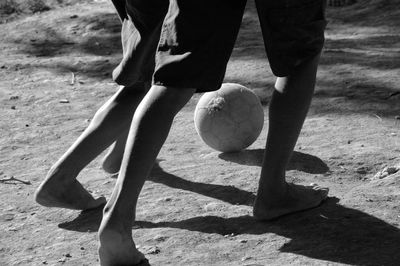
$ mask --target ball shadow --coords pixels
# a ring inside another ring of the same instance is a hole
[[[288,165],[287,170],[296,170],[312,174],[323,174],[329,171],[329,167],[319,158],[312,155],[294,151]],[[222,153],[218,155],[220,159],[236,163],[243,165],[256,166],[262,166],[263,157],[264,153],[264,149],[256,149],[252,150],[244,150],[239,152],[233,153]]]

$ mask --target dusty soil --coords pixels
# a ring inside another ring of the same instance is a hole
[[[327,40],[318,75],[318,82],[313,103],[287,173],[289,181],[302,184],[315,183],[330,187],[330,198],[318,208],[267,223],[256,222],[251,216],[251,207],[256,189],[268,126],[267,119],[260,138],[244,152],[223,155],[205,146],[195,132],[192,113],[200,95],[196,95],[176,118],[172,131],[142,192],[138,206],[137,221],[132,229],[133,237],[152,265],[400,265],[400,171],[394,167],[400,164],[400,20],[399,1],[369,0],[347,7],[328,9],[329,25],[326,34]],[[96,110],[118,87],[110,80],[110,72],[120,59],[119,22],[110,3],[102,1],[85,1],[80,3],[55,7],[46,12],[15,17],[9,22],[0,24],[0,133],[0,265],[98,265],[96,232],[101,218],[101,210],[85,212],[43,208],[34,203],[32,195],[49,168],[83,130]],[[240,83],[254,90],[262,99],[266,113],[274,79],[268,67],[253,1],[248,4],[239,38],[227,70],[226,81]],[[79,180],[92,192],[109,196],[116,180],[101,170],[99,157],[80,174]],[[377,179],[373,176],[387,166],[394,168]]]

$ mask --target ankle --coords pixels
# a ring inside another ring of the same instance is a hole
[[[76,178],[79,173],[78,171],[77,173],[71,170],[72,169],[71,167],[67,167],[56,164],[57,165],[53,165],[49,170],[47,174],[47,179],[56,179],[58,183],[59,182],[66,181],[70,181],[76,179]]]
[[[286,195],[288,190],[288,185],[287,183],[284,179],[283,181],[271,182],[260,183],[257,194],[257,198],[273,199],[276,198],[278,199],[285,196]]]
[[[110,205],[107,203],[103,210],[103,218],[102,222],[103,226],[105,229],[109,229],[114,231],[123,232],[125,233],[130,232],[134,219],[125,212],[121,211],[120,211],[114,206]]]

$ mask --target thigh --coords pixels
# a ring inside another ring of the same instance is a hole
[[[195,88],[199,91],[207,91],[219,89],[225,74],[226,66],[232,51],[240,26],[246,2],[246,0],[170,0],[170,4],[168,12],[163,23],[160,39],[156,55],[156,65],[153,80],[154,84],[185,88]]]
[[[150,82],[154,71],[155,59],[155,53],[159,39],[162,23],[168,10],[169,0],[113,0],[115,6],[119,14],[122,21],[121,37],[123,53],[123,57],[120,63],[113,72],[113,78],[119,85],[130,86],[137,82]]]
[[[265,44],[267,54],[271,68],[275,75],[281,77],[290,75],[293,70],[297,66],[319,54],[323,46],[324,40],[324,30],[326,25],[325,14],[326,0],[284,0],[280,1],[268,0],[256,0],[256,3]]]
[[[129,18],[141,32],[151,30],[162,22],[167,12],[169,4],[169,0],[125,0],[126,4],[126,11]]]

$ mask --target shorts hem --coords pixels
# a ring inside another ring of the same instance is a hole
[[[191,83],[192,84],[180,83],[171,83],[159,81],[152,81],[152,85],[158,86],[171,87],[177,88],[180,89],[195,89],[196,91],[194,92],[199,93],[214,91],[218,90],[221,87],[222,83],[218,85],[212,84],[214,85],[207,86],[207,84],[198,85]]]

